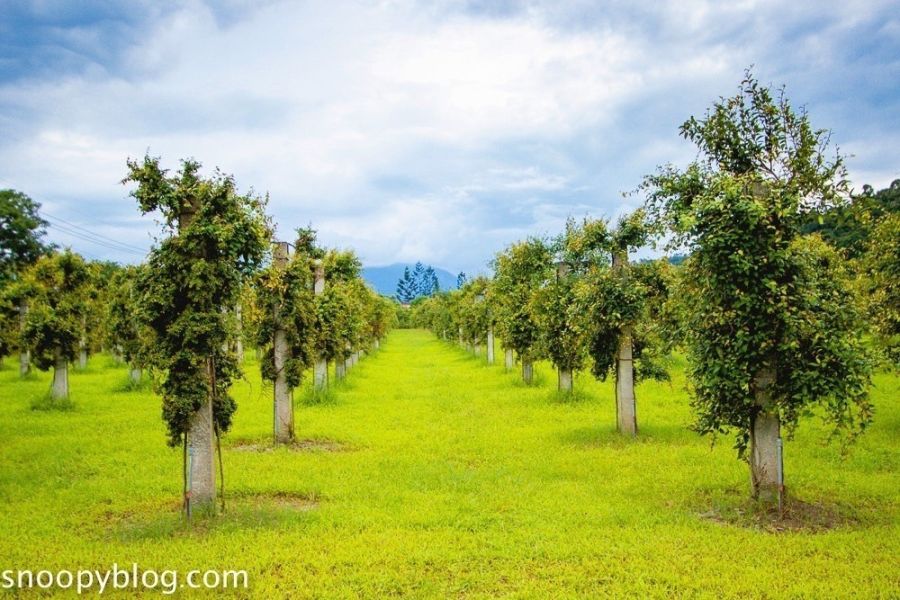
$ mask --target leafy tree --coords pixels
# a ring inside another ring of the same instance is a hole
[[[120,352],[122,357],[131,366],[131,378],[133,383],[139,383],[151,349],[148,344],[152,339],[152,335],[140,315],[141,303],[134,285],[143,266],[127,266],[114,273],[110,282],[107,309],[107,341],[110,346]]]
[[[429,265],[425,270],[423,284],[423,296],[431,296],[440,292],[440,284],[434,268]]]
[[[501,253],[497,255],[493,263],[495,273],[493,286],[496,299],[494,305],[496,312],[497,332],[505,347],[514,350],[522,360],[524,381],[531,383],[533,361],[541,357],[540,346],[540,325],[535,319],[530,307],[531,296],[549,277],[552,259],[551,252],[544,240],[530,237],[528,240],[514,244]]]
[[[894,368],[900,368],[900,212],[895,212],[881,221],[873,230],[867,242],[867,251],[862,261],[864,269],[867,275],[866,288],[870,314],[874,323],[877,341]]]
[[[872,413],[867,394],[870,364],[861,339],[861,318],[840,257],[819,239],[800,235],[807,213],[843,203],[847,192],[841,156],[826,156],[828,132],[813,128],[806,113],[793,108],[783,93],[760,85],[749,72],[735,97],[719,99],[702,119],[690,118],[681,126],[681,134],[699,147],[700,158],[683,171],[669,166],[646,179],[647,203],[656,223],[672,233],[672,245],[686,245],[691,252],[680,286],[698,431],[708,435],[735,429],[738,455],[749,460],[754,494],[770,499],[778,492],[780,426],[786,426],[790,434],[812,405],[818,405],[835,430],[855,435],[870,422]]]
[[[460,272],[457,276],[457,289],[462,288],[462,287],[465,283],[467,280],[467,276],[464,272]]]
[[[408,267],[405,267],[403,277],[398,281],[396,297],[401,304],[409,304],[416,298],[417,294],[415,282]]]
[[[185,159],[178,174],[171,175],[159,166],[159,159],[147,156],[141,161],[128,160],[128,175],[123,182],[137,184],[131,195],[136,199],[142,213],[161,212],[165,236],[150,254],[146,268],[141,271],[134,286],[153,337],[147,363],[163,375],[159,388],[163,398],[163,413],[171,446],[181,443],[184,449],[186,506],[189,512],[194,503],[211,511],[216,495],[213,445],[219,436],[229,430],[236,404],[229,392],[233,379],[241,374],[234,356],[227,349],[236,329],[230,309],[236,305],[245,279],[260,266],[268,248],[270,228],[264,213],[266,199],[237,193],[233,178],[218,171],[210,178],[199,176],[200,163]]]
[[[88,266],[82,258],[68,249],[62,252],[41,257],[23,275],[29,290],[28,303],[29,309],[26,317],[23,337],[30,351],[33,362],[41,370],[54,369],[51,397],[53,401],[68,400],[68,364],[77,357],[83,324],[87,310],[91,274]]]
[[[50,251],[51,247],[42,240],[46,232],[47,222],[39,216],[40,204],[25,194],[11,189],[0,190],[0,287],[14,278],[16,273],[35,262],[38,258]]]

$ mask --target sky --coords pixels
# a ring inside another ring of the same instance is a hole
[[[270,194],[269,208],[281,239],[292,240],[294,228],[312,224],[325,245],[355,249],[367,265],[422,261],[455,272],[479,273],[505,245],[530,235],[557,234],[569,216],[615,218],[641,205],[640,195],[630,194],[660,164],[686,165],[697,153],[678,134],[678,126],[691,115],[701,115],[718,97],[733,95],[748,66],[764,84],[785,85],[792,103],[806,107],[815,126],[828,129],[847,162],[853,186],[885,187],[900,175],[900,8],[897,1],[853,0],[811,2],[664,0],[650,2],[559,0],[433,1],[134,1],[0,0],[0,188],[16,188],[40,202],[50,224],[50,239],[92,258],[138,262],[160,230],[153,215],[142,216],[122,181],[128,157],[157,156],[173,171],[188,156],[235,176],[239,190]]]

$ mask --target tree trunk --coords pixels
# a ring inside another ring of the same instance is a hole
[[[54,352],[54,365],[53,378],[51,392],[51,398],[54,400],[63,400],[68,399],[69,395],[68,376],[68,364],[67,359],[63,356],[62,347],[57,347]]]
[[[459,343],[462,347],[464,345],[463,332],[463,330],[461,326],[458,329],[458,335]]]
[[[475,344],[473,348],[473,352],[476,357],[482,356],[481,355],[481,345],[479,344]]]
[[[760,410],[751,421],[750,442],[750,460],[751,482],[753,496],[765,502],[777,501],[783,488],[783,474],[780,448],[780,421],[777,412],[772,409],[771,386],[776,382],[776,372],[774,367],[766,367],[758,372],[753,381],[755,404]]]
[[[558,389],[559,391],[568,393],[573,391],[573,372],[570,370],[562,369],[558,369]]]
[[[522,373],[523,381],[530,386],[533,382],[533,364],[531,360],[522,359]]]
[[[376,338],[374,341],[374,348],[377,349],[375,350],[380,349],[380,339]]]
[[[634,379],[632,353],[632,342],[631,327],[625,327],[622,332],[617,358],[616,385],[617,419],[617,427],[620,433],[634,437],[637,433],[636,404],[634,390]]]
[[[344,359],[338,357],[335,361],[335,376],[337,380],[341,380],[345,378],[346,372],[346,364]]]
[[[141,383],[142,375],[142,371],[141,367],[137,366],[132,366],[130,370],[130,378],[132,383],[137,384]]]
[[[487,362],[490,366],[494,364],[495,349],[494,344],[494,339],[493,328],[492,324],[488,326],[487,339]]]
[[[25,351],[20,352],[19,359],[19,372],[21,377],[27,376],[30,372],[30,351],[25,350]]]
[[[282,317],[279,306],[276,310],[275,321],[276,325],[273,337],[273,358],[275,374],[274,387],[274,435],[276,443],[289,443],[294,438],[294,427],[292,391],[287,379],[286,364],[291,358],[286,332],[281,326]],[[288,245],[284,242],[278,242],[275,249],[274,262],[276,268],[282,270],[286,269],[288,258]]]
[[[505,349],[505,369],[510,372],[514,367],[514,355],[512,349]]]
[[[327,388],[328,382],[328,369],[327,362],[323,357],[316,360],[314,367],[314,389],[321,391]]]

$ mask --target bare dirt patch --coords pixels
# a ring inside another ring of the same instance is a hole
[[[702,519],[728,525],[750,528],[773,533],[787,533],[798,532],[813,533],[822,532],[841,527],[852,527],[860,524],[859,518],[850,512],[846,507],[822,502],[808,502],[795,498],[787,497],[781,511],[775,506],[751,500],[747,500],[741,504],[729,506],[718,506],[697,515]]]

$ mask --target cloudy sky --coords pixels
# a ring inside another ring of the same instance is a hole
[[[20,189],[40,201],[52,224],[52,239],[92,257],[135,262],[151,243],[153,217],[141,217],[122,184],[126,158],[154,154],[173,169],[184,156],[234,174],[240,188],[270,193],[270,212],[287,240],[295,227],[312,224],[329,245],[355,248],[369,265],[421,260],[456,271],[478,272],[503,245],[527,235],[559,231],[568,215],[615,217],[641,201],[624,195],[661,163],[685,164],[695,153],[677,134],[678,125],[722,95],[731,95],[749,65],[764,83],[785,84],[794,103],[806,105],[816,126],[829,128],[848,161],[853,184],[884,187],[900,175],[900,15],[895,1],[777,2],[760,0],[586,1],[269,1],[0,1],[0,186]]]

